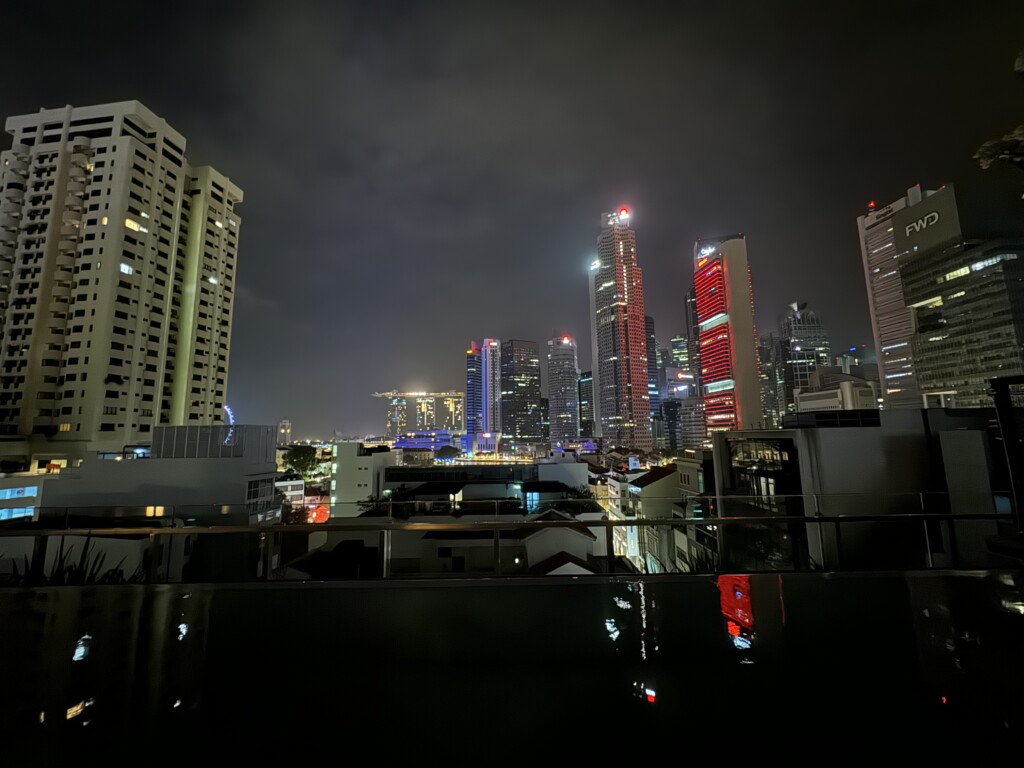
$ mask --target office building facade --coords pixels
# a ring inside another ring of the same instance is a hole
[[[575,341],[569,334],[563,334],[547,341],[548,420],[550,427],[549,440],[553,443],[563,443],[577,440],[580,434],[580,410],[579,387],[580,375],[577,358],[577,349]]]
[[[781,428],[783,415],[787,412],[786,387],[784,371],[785,367],[784,342],[773,334],[769,334],[760,338],[759,351],[761,378],[761,393],[764,417],[764,424],[767,429]]]
[[[593,368],[596,416],[600,421],[601,433],[607,444],[649,451],[653,449],[649,400],[649,368],[642,273],[637,261],[635,230],[630,225],[630,210],[623,208],[616,212],[603,214],[598,242],[598,257],[591,265],[592,336],[595,340],[596,354]]]
[[[465,395],[466,433],[470,435],[477,434],[483,431],[483,384],[481,348],[476,341],[471,341],[470,346],[466,353],[466,386]]]
[[[698,240],[694,249],[694,288],[696,300],[705,413],[708,432],[748,428],[763,424],[760,391],[760,372],[751,280],[745,241],[741,234],[722,238]]]
[[[690,346],[688,338],[682,335],[676,335],[670,341],[670,349],[672,360],[672,366],[681,370],[688,372],[690,371]],[[686,307],[689,308],[689,303]]]
[[[794,302],[780,321],[779,338],[782,348],[782,370],[784,382],[784,412],[796,412],[795,392],[799,389],[807,390],[815,369],[832,365],[831,341],[829,333],[815,312],[807,308],[807,303]]]
[[[536,342],[512,339],[501,342],[500,350],[501,372],[501,421],[503,438],[513,443],[539,443],[544,441],[541,413],[541,379],[539,349]]]
[[[661,419],[661,399],[659,382],[660,378],[659,374],[658,351],[654,319],[647,314],[645,321],[648,381],[648,399],[650,416],[652,424],[652,434],[656,439],[658,431],[658,426]]]
[[[587,437],[593,437],[595,428],[593,376],[591,370],[582,372],[578,381],[578,396],[580,419],[580,436]]]
[[[871,202],[867,214],[860,216],[857,221],[869,308],[882,385],[881,397],[885,408],[902,407],[920,408],[922,403],[917,383],[911,347],[911,337],[913,333],[913,314],[904,299],[899,266],[899,253],[896,246],[894,216],[912,209],[933,195],[935,191],[923,191],[919,185],[907,190],[907,195],[879,209]]]
[[[697,303],[695,290],[692,286],[686,293],[685,304],[686,333],[689,371],[694,376],[694,382],[697,392],[703,392],[700,355],[700,330],[697,315]]]
[[[235,210],[243,191],[212,167],[192,167],[185,155],[185,138],[143,105],[131,101],[87,107],[62,107],[7,119],[13,146],[0,157],[0,433],[24,438],[24,457],[83,457],[85,452],[150,441],[154,426],[211,424],[223,422],[241,220]]]
[[[483,433],[495,434],[502,432],[501,409],[501,340],[490,338],[485,338],[482,343],[481,352],[481,380],[482,384],[481,395],[481,429]]]
[[[947,405],[964,408],[991,407],[990,379],[1024,374],[1024,240],[977,238],[965,232],[958,212],[954,187],[948,184],[913,208],[894,214],[895,242],[904,298],[913,318],[910,348],[918,390],[928,405]]]

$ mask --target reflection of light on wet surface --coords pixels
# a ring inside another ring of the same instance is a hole
[[[616,641],[620,634],[620,630],[617,628],[616,623],[613,619],[605,619],[605,627],[612,641]]]
[[[1003,608],[1010,612],[1024,614],[1024,602],[1017,600],[1010,600],[1004,598],[1001,602]]]
[[[645,683],[643,682],[634,681],[633,686],[635,696],[649,703],[654,704],[656,701],[656,691]]]
[[[69,707],[66,712],[66,719],[70,720],[82,714],[86,707],[92,706],[95,701],[92,697],[88,699],[83,700]],[[41,712],[41,721],[42,723],[43,715]]]
[[[73,655],[72,660],[76,662],[84,660],[88,656],[90,644],[92,638],[90,634],[85,634],[77,641]]]
[[[644,661],[647,657],[646,644],[647,614],[646,600],[644,583],[642,580],[638,582],[638,588],[640,597],[641,615],[641,656]]]

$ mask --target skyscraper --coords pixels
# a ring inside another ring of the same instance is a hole
[[[690,355],[689,342],[686,336],[678,335],[670,339],[672,363],[673,367],[677,368],[685,372],[690,373]]]
[[[292,425],[289,419],[284,419],[278,424],[277,446],[286,446],[291,444],[292,440]]]
[[[650,416],[652,420],[652,434],[656,435],[657,431],[656,424],[661,418],[661,401],[659,383],[659,369],[657,353],[657,344],[654,319],[648,315],[645,319],[646,342],[648,381],[648,399]]]
[[[466,353],[466,400],[465,407],[467,435],[471,437],[482,432],[483,414],[482,402],[483,392],[483,383],[481,361],[481,349],[476,341],[471,341],[470,346]]]
[[[664,424],[664,450],[676,454],[688,449],[695,450],[707,447],[707,439],[703,399],[698,397],[674,398],[666,398],[662,404],[662,409]]]
[[[593,378],[591,370],[582,372],[578,381],[580,422],[580,435],[584,437],[593,437],[595,428],[594,411],[594,401]]]
[[[700,330],[697,315],[697,303],[695,290],[691,287],[686,294],[685,320],[687,325],[686,332],[689,370],[694,378],[695,390],[702,395],[703,389],[700,354]]]
[[[623,208],[617,212],[604,214],[598,242],[598,257],[591,266],[592,337],[596,340],[596,356],[594,364],[595,406],[603,437],[608,444],[649,451],[653,448],[648,390],[649,382],[645,314],[642,277],[636,254],[636,233],[630,226],[630,210]]]
[[[563,443],[577,440],[580,434],[579,372],[576,344],[571,335],[565,334],[547,341],[547,372],[550,436],[551,443]]]
[[[783,415],[787,412],[786,405],[786,392],[784,366],[783,342],[772,333],[760,338],[759,360],[761,367],[761,391],[765,428],[781,428]]]
[[[62,107],[7,119],[13,147],[0,155],[0,334],[0,433],[25,438],[25,457],[35,463],[48,457],[82,457],[88,451],[149,440],[154,425],[210,424],[222,421],[226,391],[240,220],[234,209],[242,200],[242,191],[212,167],[192,167],[185,156],[185,138],[140,103],[132,101],[85,107]]]
[[[708,432],[757,428],[763,423],[760,393],[760,376],[751,279],[744,236],[738,234],[716,239],[698,240],[694,248],[694,285],[697,309],[704,401]]]
[[[982,238],[959,215],[953,185],[947,185],[911,208],[899,211],[892,217],[903,294],[913,318],[910,350],[919,392],[933,402],[960,407],[992,407],[990,379],[1024,374],[1024,265],[1024,239]]]
[[[815,312],[807,308],[807,303],[794,302],[780,321],[779,332],[782,356],[781,360],[784,383],[784,400],[780,403],[785,414],[795,412],[795,390],[800,389],[805,390],[809,387],[812,375],[817,368],[830,366],[832,362],[830,335]]]
[[[501,342],[500,351],[501,373],[501,419],[503,439],[518,442],[543,442],[541,418],[541,384],[539,350],[536,342],[511,339]]]
[[[501,358],[500,341],[496,339],[484,338],[481,350],[481,377],[482,387],[481,394],[482,432],[494,434],[502,432],[501,387]]]
[[[917,206],[935,191],[923,191],[918,185],[907,190],[906,196],[882,208],[876,208],[874,203],[869,203],[869,212],[857,218],[869,306],[882,386],[881,396],[885,407],[921,407],[922,402],[918,387],[911,348],[913,329],[912,312],[904,301],[893,218],[897,213]]]

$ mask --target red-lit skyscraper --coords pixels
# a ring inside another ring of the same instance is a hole
[[[616,212],[603,214],[601,232],[598,239],[598,257],[591,266],[592,333],[595,358],[593,364],[595,415],[600,421],[601,434],[608,444],[646,451],[653,450],[648,386],[649,382],[644,296],[641,270],[637,263],[635,230],[630,227],[630,211],[625,207]]]
[[[694,249],[694,288],[699,334],[700,360],[705,408],[708,432],[736,429],[761,428],[763,420],[761,402],[757,339],[750,272],[743,235],[732,235],[723,238],[698,240]]]

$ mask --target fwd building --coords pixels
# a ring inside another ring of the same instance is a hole
[[[985,237],[964,232],[953,185],[947,185],[914,205],[894,212],[891,221],[903,298],[911,319],[909,346],[916,382],[923,403],[959,407],[991,407],[990,378],[1024,374],[1024,238]]]

